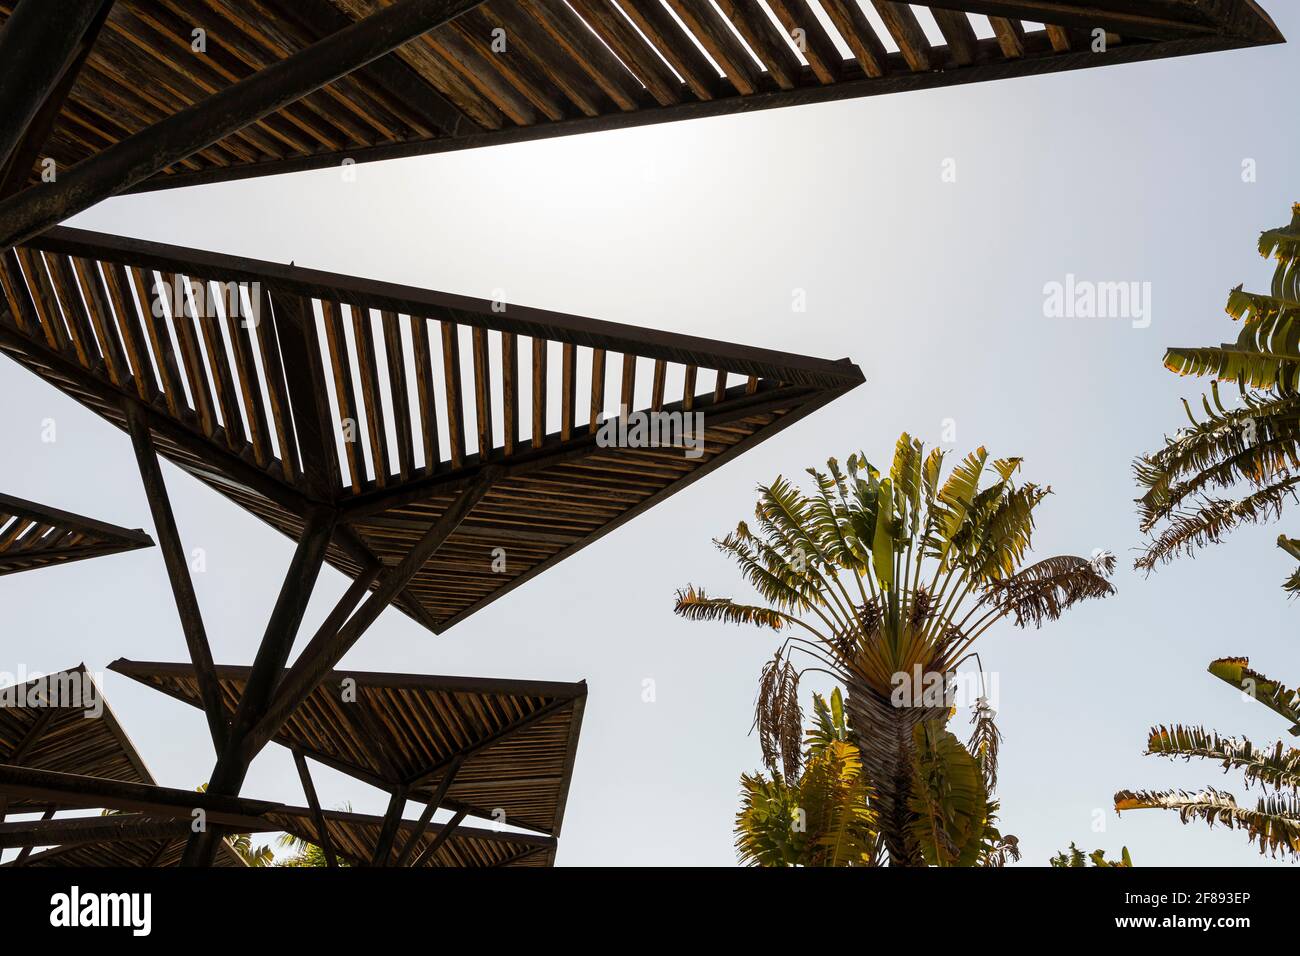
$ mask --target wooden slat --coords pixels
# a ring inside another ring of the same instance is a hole
[[[561,439],[565,441],[569,440],[575,427],[576,383],[576,347],[570,343],[564,343],[562,350],[562,389]]]
[[[751,95],[759,89],[760,73],[752,58],[729,27],[707,0],[667,0],[668,4],[683,22],[694,34],[709,55],[742,95]]]
[[[655,360],[652,388],[652,401],[651,405],[652,411],[658,412],[663,409],[666,383],[666,363],[662,360]]]
[[[159,289],[153,272],[129,266],[127,271],[141,309],[140,313],[146,329],[161,382],[165,403],[174,418],[185,422],[190,416],[181,381],[181,376],[171,337],[163,317],[163,307],[158,303]]]
[[[758,0],[717,0],[718,5],[781,89],[793,89],[798,83],[801,65],[788,46],[785,38],[772,22]]]
[[[563,0],[515,0],[546,32],[557,46],[566,52],[585,72],[596,85],[623,111],[636,110],[643,98],[639,82],[591,31]]]
[[[656,51],[629,22],[612,0],[571,0],[570,5],[582,16],[586,23],[649,91],[660,105],[668,106],[682,101],[682,84]]]
[[[229,359],[216,310],[212,302],[211,283],[207,281],[194,282],[191,287],[201,290],[203,297],[201,301],[205,311],[201,316],[196,313],[192,302],[190,314],[194,318],[201,332],[216,397],[224,426],[227,445],[237,454],[241,454],[244,448],[244,429],[229,363]]]
[[[383,405],[374,343],[372,318],[369,309],[354,302],[349,304],[363,400],[367,418],[367,430],[376,485],[382,487],[387,486],[391,472],[387,442],[386,416]]]
[[[271,414],[280,448],[281,470],[286,481],[292,481],[299,473],[299,455],[297,439],[291,415],[291,406],[287,393],[287,385],[276,330],[277,326],[268,289],[258,284],[255,288],[256,325],[252,329],[259,348]]]
[[[887,0],[872,0],[874,7],[897,44],[910,69],[916,72],[924,72],[930,70],[933,66],[930,54],[930,44],[909,4]]]
[[[400,478],[405,482],[414,471],[414,452],[412,440],[412,423],[407,380],[405,355],[401,333],[401,319],[393,311],[383,310],[381,316],[391,400],[394,414]]]
[[[447,408],[448,434],[451,452],[451,463],[453,468],[459,468],[463,464],[465,453],[465,433],[461,379],[461,368],[458,329],[455,323],[441,321],[445,393]]]
[[[712,63],[702,54],[679,24],[661,4],[640,2],[642,0],[616,0],[629,20],[652,42],[665,59],[684,80],[698,100],[707,101],[714,99],[718,92],[719,77]]]
[[[180,302],[172,303],[181,307],[171,315],[176,334],[190,394],[203,434],[211,438],[216,438],[218,425],[212,396],[200,347],[187,291],[189,280],[175,274],[161,274],[161,285],[157,286],[160,296],[166,296],[170,303],[172,295],[179,293]]]
[[[436,398],[432,370],[432,357],[429,344],[428,319],[412,317],[412,333],[418,402],[420,411],[421,431],[425,462],[423,471],[427,475],[433,474],[439,466],[441,459],[436,412]]]
[[[472,351],[474,378],[476,418],[478,438],[478,453],[481,460],[487,460],[495,450],[491,374],[487,343],[487,331],[477,327],[472,330]]]
[[[598,420],[603,411],[604,405],[605,381],[605,366],[606,354],[603,349],[594,349],[592,355],[589,426],[593,433],[597,427]]]
[[[856,0],[820,0],[822,7],[868,77],[877,78],[884,76],[888,70],[888,54],[870,22]]]
[[[226,327],[233,349],[239,386],[247,421],[254,458],[259,467],[267,468],[275,458],[270,436],[268,420],[261,390],[252,338],[254,316],[243,314],[243,295],[237,300],[241,306],[238,314],[228,309],[226,315]]]
[[[152,403],[158,396],[158,389],[149,353],[146,335],[128,285],[129,280],[122,267],[114,263],[102,263],[112,309],[116,316],[137,393],[145,402]]]
[[[994,31],[1000,47],[1004,56],[1013,59],[1023,57],[1025,53],[1025,36],[1023,28],[1019,21],[999,16],[989,16],[989,21]]]
[[[842,61],[839,51],[820,21],[810,8],[806,0],[768,0],[768,4],[781,23],[787,34],[793,38],[802,37],[802,43],[797,43],[817,79],[824,84],[836,83],[841,71]]]
[[[117,386],[128,390],[133,388],[130,367],[117,334],[117,326],[109,300],[107,289],[95,263],[79,257],[72,257],[71,262],[82,300],[86,303],[89,316],[110,380]]]
[[[503,437],[504,455],[509,456],[514,454],[518,442],[519,430],[520,400],[518,386],[519,377],[518,368],[518,348],[515,335],[509,332],[501,333],[502,355],[503,425],[504,433]]]
[[[542,448],[547,432],[546,422],[547,392],[548,341],[534,336],[532,340],[532,412],[531,443],[533,448]]]
[[[948,45],[950,65],[965,66],[973,64],[977,60],[979,46],[978,39],[968,16],[964,12],[939,8],[932,8],[931,12]]]
[[[361,450],[362,430],[359,407],[356,399],[350,360],[340,305],[329,300],[321,300],[321,310],[332,375],[345,455],[350,475],[349,484],[354,492],[358,492],[366,481],[364,457]]]

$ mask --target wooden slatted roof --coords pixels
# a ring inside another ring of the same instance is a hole
[[[102,695],[84,664],[75,668],[32,679],[24,684],[0,689],[0,764],[153,785],[154,779]],[[29,813],[60,806],[57,801],[18,799],[8,801],[8,813]]]
[[[423,828],[414,820],[402,820],[398,831],[397,844],[403,847],[414,832],[419,834],[410,859],[417,862],[433,842],[441,843],[419,865],[440,867],[545,867],[553,864],[557,845],[554,837],[550,836],[456,826],[447,837],[442,838],[443,826],[435,823]],[[352,865],[365,865],[372,859],[384,822],[384,817],[340,811],[324,811],[323,816],[334,849]],[[298,807],[267,813],[267,821],[309,842],[320,843],[310,811]]]
[[[402,610],[437,633],[863,381],[856,365],[654,331],[517,306],[58,227],[0,257],[0,350],[118,426],[126,428],[125,402],[143,409],[160,454],[295,539],[312,512],[328,506],[340,517],[327,560],[351,577],[397,563],[444,516],[455,530],[395,601]],[[690,426],[698,412],[704,435],[699,448],[602,446],[599,424],[624,409]],[[492,485],[465,515],[456,512],[465,489],[491,475]]]
[[[85,559],[153,546],[153,540],[142,530],[130,530],[0,493],[0,576]]]
[[[20,862],[15,860],[4,863],[4,867],[46,867],[69,868],[120,867],[130,868],[153,867],[174,867],[179,865],[185,844],[184,838],[160,840],[122,840],[66,844],[35,852]],[[238,868],[246,865],[228,844],[221,842],[213,865],[225,868]]]
[[[455,19],[203,148],[142,183],[144,189],[213,181],[557,135],[1223,50],[1282,41],[1280,33],[1255,0],[938,0],[912,4],[879,0],[494,0],[442,5]],[[50,132],[27,150],[15,175],[38,183],[45,156],[66,169],[394,4],[392,0],[117,0],[93,31],[79,72],[57,114],[43,119]],[[1109,35],[1105,53],[1092,50],[1094,28]],[[0,18],[11,14],[15,0],[2,0]],[[205,49],[195,51],[197,29]]]
[[[440,805],[481,817],[502,819],[512,825],[558,836],[573,768],[586,694],[586,684],[333,671],[295,711],[274,739],[321,763],[386,790],[406,788],[408,800],[427,803],[454,765],[454,778]],[[117,660],[109,668],[197,707],[203,706],[191,665]],[[216,672],[227,705],[232,713],[244,691],[250,668],[218,666]]]

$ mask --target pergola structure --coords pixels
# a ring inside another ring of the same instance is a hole
[[[153,546],[151,537],[140,529],[131,530],[8,495],[0,493],[0,576]]]
[[[322,848],[330,865],[479,867],[552,865],[571,776],[586,685],[338,671],[295,714],[278,739],[292,748],[310,807],[159,787],[85,668],[81,666],[0,690],[0,850],[22,848],[6,866],[100,866],[165,867],[179,864],[198,810],[213,831],[231,835],[288,832]],[[307,756],[393,792],[388,814],[376,816],[321,809],[306,763]],[[184,700],[198,699],[191,667],[119,661],[112,668]],[[217,668],[231,702],[237,702],[249,668]],[[483,816],[540,833],[487,830],[461,825],[466,815]],[[393,788],[386,784],[393,760],[426,768]],[[226,841],[216,839],[216,866],[245,865]],[[401,815],[407,799],[426,803],[426,811],[413,821]],[[56,816],[59,811],[114,810],[110,815]],[[439,806],[456,811],[448,821],[431,822]],[[43,814],[39,820],[5,821],[5,814]]]
[[[848,360],[828,361],[310,270],[57,227],[0,257],[0,350],[131,435],[218,758],[210,783],[212,794],[237,795],[250,763],[390,602],[435,633],[446,629],[863,381],[861,371]],[[223,697],[157,456],[162,455],[299,543],[234,712]],[[327,561],[354,581],[289,669],[283,672],[321,566]],[[200,833],[188,861],[210,860],[211,839]]]
[[[273,739],[292,750],[309,806],[318,815],[321,810],[307,763],[308,758],[386,791],[391,797],[386,822],[371,846],[373,865],[406,864],[417,850],[419,838],[394,845],[406,801],[426,804],[417,826],[426,826],[440,807],[455,812],[444,831],[455,831],[467,814],[558,837],[575,759],[586,695],[586,684],[334,671],[295,710]],[[191,665],[117,660],[109,668],[201,709],[203,705],[194,670]],[[215,670],[226,705],[233,711],[245,692],[251,668],[219,666]],[[317,819],[318,843],[331,860],[334,852],[330,830]]]
[[[103,865],[166,866],[178,861],[190,823],[186,820],[171,820],[171,837],[160,834],[157,820],[148,821],[156,828],[146,836],[138,830],[129,844],[120,844],[120,833],[128,831],[139,819],[124,815],[56,818],[59,811],[97,809],[113,806],[81,793],[8,786],[28,770],[42,777],[78,774],[112,785],[114,781],[145,790],[157,784],[84,664],[73,668],[0,689],[0,810],[0,849],[21,847],[19,854],[7,866],[26,866],[59,861],[59,865],[92,865],[82,861],[96,858]],[[216,861],[217,865],[243,865],[237,856],[223,843]],[[7,821],[6,816],[41,813],[41,820]],[[60,845],[33,855],[33,847]]]
[[[1091,67],[1280,42],[1284,39],[1256,0],[933,0],[914,4],[878,0],[489,0],[59,0],[60,16],[49,16],[48,0],[2,0],[0,69],[22,81],[0,84],[0,249],[23,242],[98,201],[124,191],[200,183],[612,128]]]

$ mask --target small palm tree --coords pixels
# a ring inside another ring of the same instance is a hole
[[[1138,460],[1134,469],[1144,491],[1138,501],[1142,530],[1152,536],[1135,566],[1146,572],[1223,539],[1234,527],[1277,519],[1300,487],[1300,252],[1300,206],[1295,205],[1290,226],[1263,232],[1259,241],[1260,255],[1277,261],[1269,294],[1245,292],[1240,284],[1229,293],[1226,312],[1241,323],[1236,342],[1215,346],[1168,349],[1164,366],[1181,375],[1211,376],[1210,391],[1201,398],[1202,417],[1184,400],[1189,425],[1165,441],[1164,447]],[[1219,383],[1235,384],[1241,404],[1230,409],[1224,403]],[[1300,560],[1300,542],[1281,536],[1278,543],[1291,557]],[[1299,569],[1283,585],[1293,593],[1300,591]]]
[[[927,816],[952,829],[938,840],[948,858],[962,835],[984,834],[975,809],[968,815],[931,804],[917,777],[939,786],[938,761],[955,753],[944,728],[952,710],[952,680],[979,637],[1008,616],[1017,626],[1040,625],[1082,600],[1110,595],[1114,557],[1103,553],[1093,560],[1063,555],[1027,565],[1036,509],[1051,490],[1031,483],[1015,483],[1020,458],[991,460],[983,447],[970,454],[944,477],[944,454],[902,434],[887,474],[882,474],[860,454],[851,455],[843,468],[831,458],[824,473],[810,468],[816,490],[806,495],[782,477],[760,488],[754,529],[744,522],[715,545],[735,561],[764,603],[742,603],[690,587],[678,592],[675,612],[691,620],[730,622],[772,629],[786,637],[761,676],[755,719],[766,764],[794,777],[802,757],[798,683],[806,669],[831,674],[845,689],[849,733],[872,791],[884,853],[891,865],[923,865],[929,862],[916,821]],[[989,710],[982,747],[997,746]]]
[[[1104,850],[1098,849],[1087,855],[1072,842],[1067,850],[1059,852],[1049,859],[1049,865],[1054,868],[1087,868],[1091,862],[1091,867],[1120,868],[1131,868],[1133,864],[1129,852],[1126,847],[1122,848],[1120,860],[1114,861],[1106,859]]]
[[[736,846],[741,862],[759,866],[822,866],[841,867],[874,865],[877,854],[876,812],[870,805],[871,789],[862,773],[861,760],[848,735],[839,688],[834,689],[829,705],[821,695],[814,696],[815,725],[808,731],[803,766],[788,778],[773,766],[770,777],[759,774],[741,776],[742,805],[736,819]]]
[[[1197,758],[1220,762],[1225,772],[1233,768],[1242,771],[1247,786],[1258,785],[1263,792],[1253,807],[1240,805],[1233,794],[1209,787],[1198,793],[1179,790],[1149,791],[1120,791],[1114,795],[1116,811],[1153,808],[1176,811],[1184,823],[1194,820],[1243,830],[1262,853],[1300,858],[1300,749],[1284,746],[1282,742],[1260,748],[1243,738],[1227,738],[1198,726],[1157,726],[1150,731],[1147,753],[1170,758]],[[1247,658],[1226,658],[1211,663],[1209,672],[1291,722],[1290,734],[1300,734],[1300,694],[1250,669]]]

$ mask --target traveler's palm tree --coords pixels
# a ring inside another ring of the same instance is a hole
[[[916,822],[929,813],[953,829],[938,841],[947,857],[970,849],[955,837],[983,833],[978,811],[936,806],[916,783],[919,763],[931,761],[926,782],[957,793],[958,783],[942,779],[934,767],[942,755],[953,753],[944,725],[952,712],[947,683],[981,635],[1007,617],[1019,626],[1040,625],[1083,599],[1109,595],[1114,558],[1055,557],[1027,565],[1036,509],[1051,489],[1014,482],[1020,458],[991,460],[983,447],[968,455],[944,478],[942,451],[926,452],[920,442],[902,435],[887,475],[879,472],[859,454],[850,456],[843,468],[832,458],[825,473],[810,469],[817,490],[805,495],[783,477],[760,489],[754,528],[742,521],[735,532],[714,543],[735,561],[763,603],[743,603],[689,587],[677,594],[676,612],[692,620],[717,620],[770,628],[787,636],[761,678],[756,720],[765,762],[795,777],[801,757],[796,654],[813,669],[830,673],[845,687],[849,729],[870,788],[884,851],[891,865],[924,865],[928,860]]]
[[[1226,312],[1241,323],[1236,342],[1216,346],[1168,349],[1165,366],[1181,375],[1212,376],[1210,391],[1200,399],[1203,413],[1200,419],[1184,401],[1189,425],[1167,440],[1163,448],[1139,460],[1134,468],[1145,493],[1138,500],[1143,531],[1153,535],[1136,567],[1147,571],[1220,540],[1235,527],[1277,519],[1300,485],[1300,203],[1289,226],[1264,232],[1259,241],[1260,254],[1277,262],[1269,294],[1251,293],[1238,286],[1229,293]],[[1219,383],[1235,384],[1241,401],[1238,407],[1225,406]],[[1300,561],[1300,542],[1280,536],[1278,545]],[[1283,585],[1292,593],[1300,591],[1299,569]]]
[[[1208,787],[1198,793],[1180,790],[1151,791],[1121,791],[1115,794],[1115,810],[1160,809],[1176,811],[1185,824],[1193,819],[1244,831],[1263,853],[1300,858],[1300,749],[1284,746],[1282,742],[1259,748],[1246,739],[1227,738],[1198,726],[1157,726],[1150,731],[1147,753],[1172,758],[1197,758],[1220,762],[1225,770],[1241,770],[1247,786],[1258,786],[1262,792],[1253,807],[1240,805],[1233,794]],[[1291,722],[1290,734],[1300,736],[1300,694],[1250,669],[1247,658],[1226,658],[1211,663],[1210,672]]]
[[[814,725],[807,731],[802,767],[789,779],[775,766],[768,767],[772,776],[742,775],[742,804],[736,820],[737,848],[742,862],[762,866],[876,866],[882,863],[881,841],[872,788],[863,774],[859,752],[851,741],[840,689],[833,689],[829,703],[820,695],[814,695]],[[927,862],[942,866],[1001,866],[1020,857],[1017,838],[1000,834],[994,825],[998,805],[989,798],[986,768],[993,766],[997,751],[985,751],[982,760],[972,756],[951,734],[934,723],[917,727],[918,744],[913,765],[913,835]]]

